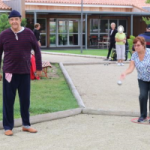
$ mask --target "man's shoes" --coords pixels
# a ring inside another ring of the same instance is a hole
[[[29,127],[31,128],[28,128],[22,127],[22,131],[33,133],[37,133],[37,130],[33,128]]]
[[[139,116],[138,122],[145,122],[146,120],[146,118],[140,117]]]
[[[12,130],[6,130],[5,133],[5,135],[10,136],[14,135],[13,134]]]

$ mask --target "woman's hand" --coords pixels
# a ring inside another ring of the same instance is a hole
[[[121,80],[125,79],[126,75],[126,73],[122,73],[120,76],[120,80]]]

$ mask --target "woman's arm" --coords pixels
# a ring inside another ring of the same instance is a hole
[[[117,38],[115,38],[115,41],[118,42],[123,42],[125,40],[123,39],[121,40]]]
[[[134,68],[135,68],[135,64],[134,61],[131,61],[129,66],[127,70],[121,74],[120,79],[124,79],[126,76],[127,75],[133,72]]]

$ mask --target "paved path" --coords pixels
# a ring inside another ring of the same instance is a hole
[[[149,137],[150,137],[149,133],[150,125],[141,125],[130,122],[132,118],[128,117],[107,116],[93,115],[85,115],[81,114],[76,116],[37,124],[33,125],[39,132],[36,134],[25,133],[21,131],[21,127],[14,129],[14,137],[8,137],[3,134],[4,130],[0,130],[0,150],[66,150],[146,150],[150,148]],[[121,87],[116,84],[119,74],[128,66],[120,67],[113,65],[108,66],[98,65],[78,65],[76,66],[65,66],[83,99],[85,104],[89,108],[117,110],[138,111],[138,87],[136,77],[136,72],[129,76]],[[96,62],[103,61],[98,59],[66,56],[47,55],[43,55],[43,60],[49,60],[52,62],[92,62],[94,61]]]
[[[130,122],[131,118],[127,117],[114,117],[94,115],[95,116],[89,115],[77,115],[77,116],[65,118],[63,119],[46,122],[34,125],[34,127],[40,131],[36,134],[25,133],[21,131],[21,128],[14,128],[14,137],[8,137],[3,135],[3,131],[0,131],[0,150],[148,150],[150,146],[150,141],[149,143],[150,136],[149,134],[150,126],[146,125],[140,125]]]

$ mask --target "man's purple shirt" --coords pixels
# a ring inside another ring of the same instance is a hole
[[[31,49],[33,49],[35,53],[36,63],[36,69],[38,70],[42,70],[41,55],[40,49],[38,45],[37,41],[33,33],[30,29],[26,28],[21,32],[17,33],[18,39],[18,41],[15,36],[15,35],[11,29],[9,28],[1,33],[0,36],[0,68],[1,66],[2,53],[4,52],[3,71],[5,73],[24,74],[28,74],[30,73],[31,57]]]

